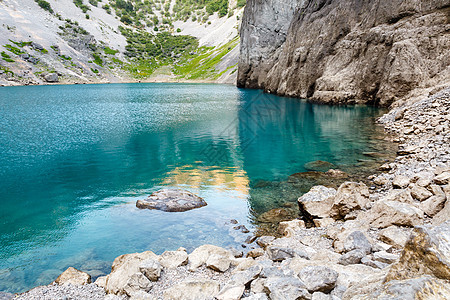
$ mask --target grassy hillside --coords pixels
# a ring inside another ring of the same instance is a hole
[[[226,77],[229,82],[237,69],[238,23],[245,1],[225,0],[166,0],[24,0],[22,7],[12,0],[5,0],[0,3],[0,14],[6,16],[0,30],[0,84],[34,84],[47,82],[46,75],[56,73],[60,82],[95,82],[147,80],[178,81],[190,80],[215,81]],[[27,27],[20,21],[25,20],[38,25],[34,28]],[[27,5],[37,7],[30,13],[25,9]],[[19,15],[13,14],[14,10],[19,11]]]

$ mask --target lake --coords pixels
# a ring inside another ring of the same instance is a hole
[[[369,166],[375,160],[367,156],[367,152],[387,150],[381,130],[373,122],[383,111],[365,106],[334,107],[311,104],[303,100],[278,97],[255,90],[242,90],[230,85],[141,83],[129,84],[76,85],[0,87],[0,291],[21,292],[37,285],[48,284],[70,265],[97,277],[109,272],[113,259],[121,254],[151,250],[157,254],[183,246],[190,251],[204,243],[240,249],[248,235],[233,229],[230,218],[254,231],[258,215],[268,210],[295,202],[302,193],[285,183],[291,174],[306,171],[305,163],[318,160],[326,161],[347,172]],[[173,213],[136,209],[135,202],[162,188],[179,188],[186,189],[204,198],[208,205],[202,208],[180,213]]]

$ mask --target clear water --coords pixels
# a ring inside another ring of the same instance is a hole
[[[293,173],[305,171],[303,164],[319,159],[330,162],[344,169],[359,166],[365,157],[362,152],[373,150],[380,137],[372,121],[381,111],[368,107],[336,107],[313,105],[301,100],[282,98],[251,90],[241,90],[232,86],[199,84],[112,84],[108,85],[74,85],[15,87],[0,87],[0,290],[14,292],[23,291],[37,285],[48,284],[70,265],[97,276],[107,273],[113,259],[121,254],[150,250],[159,253],[182,246],[190,250],[203,243],[239,247],[247,236],[237,232],[227,222],[232,218],[252,229],[254,215],[289,201],[295,201],[298,193],[285,200],[278,189],[257,188],[259,182],[283,182]],[[187,189],[203,197],[208,203],[206,207],[182,213],[170,213],[137,209],[134,202],[163,187]]]

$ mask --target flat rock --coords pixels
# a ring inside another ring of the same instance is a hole
[[[257,249],[253,249],[248,252],[246,256],[250,258],[256,258],[264,255],[264,249],[260,248],[255,248]]]
[[[297,231],[303,228],[306,228],[305,222],[302,220],[294,219],[296,220],[287,221],[283,221],[279,223],[278,228],[278,233],[284,236],[285,237],[292,237],[295,233]]]
[[[362,216],[362,219],[368,221],[373,227],[380,228],[384,228],[388,227],[392,225],[403,226],[407,226],[411,227],[423,224],[424,215],[422,211],[416,207],[412,205],[395,201],[377,201],[373,207]]]
[[[308,266],[301,270],[298,275],[300,279],[306,286],[309,292],[313,293],[314,292],[321,292],[328,293],[334,289],[339,274],[332,269],[322,266]]]
[[[381,251],[377,252],[374,252],[372,256],[374,260],[387,264],[391,264],[395,262],[399,259],[399,255],[394,254],[386,252],[387,251]]]
[[[55,281],[58,285],[64,285],[68,284],[75,285],[83,285],[91,283],[91,276],[88,274],[84,272],[78,270],[72,267],[70,267],[62,273]]]
[[[282,261],[289,258],[297,257],[301,257],[309,259],[309,255],[299,250],[296,250],[289,248],[274,246],[268,246],[266,250],[267,253],[269,258],[273,261]]]
[[[361,261],[366,255],[363,250],[357,249],[346,253],[341,256],[338,261],[339,264],[344,265],[359,264]]]
[[[384,229],[379,232],[379,239],[384,242],[393,246],[400,249],[404,247],[407,241],[409,236],[402,230],[396,226],[391,226],[389,227]]]
[[[207,300],[212,299],[219,293],[220,287],[219,282],[212,280],[189,280],[177,284],[167,289],[164,293],[164,299],[179,300]]]
[[[445,195],[435,195],[430,197],[426,200],[420,203],[419,207],[424,213],[430,217],[433,217],[441,211],[444,207],[446,202],[446,198]]]
[[[136,203],[136,207],[143,209],[153,209],[160,210],[168,212],[182,212],[202,207],[208,204],[201,198],[188,191],[177,189],[164,189],[153,193],[147,199],[143,200],[138,200]]]

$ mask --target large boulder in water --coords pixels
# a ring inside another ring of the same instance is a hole
[[[164,211],[169,212],[182,212],[202,207],[208,205],[203,199],[188,191],[177,189],[164,189],[153,193],[146,199],[136,201],[136,206],[141,209],[155,209]]]

